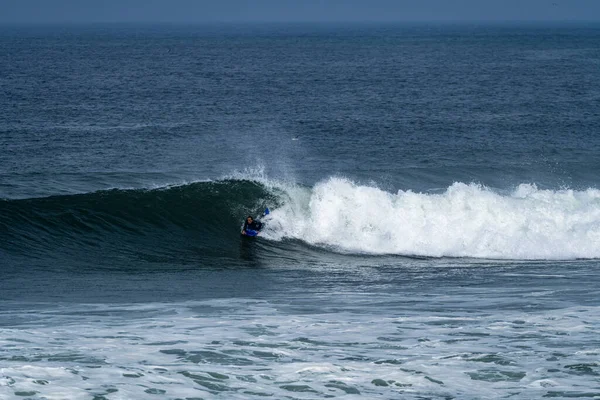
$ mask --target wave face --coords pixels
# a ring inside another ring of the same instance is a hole
[[[112,190],[76,195],[0,201],[0,248],[8,253],[46,259],[50,253],[73,254],[80,260],[82,250],[90,257],[97,256],[114,260],[124,257],[155,261],[178,261],[234,258],[239,256],[240,237],[239,228],[245,215],[257,212],[268,205],[272,210],[259,243],[276,250],[277,255],[293,259],[298,242],[338,252],[359,254],[508,259],[563,259],[600,258],[600,191],[595,189],[581,190],[540,190],[533,185],[523,184],[511,193],[503,194],[475,184],[455,183],[440,194],[416,193],[409,191],[388,192],[374,186],[360,185],[346,179],[333,177],[310,187],[260,180],[233,179],[148,190]]]
[[[145,260],[172,262],[185,262],[186,258],[196,262],[199,255],[204,257],[217,257],[230,254],[234,242],[239,239],[239,228],[244,215],[262,203],[272,204],[275,200],[262,184],[245,180],[229,180],[214,182],[198,182],[185,185],[146,190],[124,190],[118,189],[75,195],[0,201],[0,247],[10,253],[45,258],[50,254],[74,255],[77,260],[113,258],[111,262],[118,261],[119,257],[138,258]],[[87,256],[82,257],[82,249]]]

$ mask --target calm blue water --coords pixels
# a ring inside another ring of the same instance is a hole
[[[600,398],[600,273],[600,25],[412,25],[281,25],[168,26],[124,25],[0,27],[0,399],[118,399],[379,398],[392,399]],[[259,239],[241,239],[239,229],[245,215],[259,215],[266,206],[272,209]]]

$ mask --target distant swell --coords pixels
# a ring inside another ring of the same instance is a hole
[[[411,256],[488,258],[497,259],[567,259],[600,258],[600,191],[594,188],[582,191],[564,190],[541,190],[532,185],[522,184],[511,193],[502,194],[475,184],[455,183],[440,194],[427,194],[402,191],[391,193],[376,187],[360,185],[342,178],[330,178],[311,187],[260,180],[234,179],[147,190],[111,190],[78,195],[0,201],[0,251],[40,259],[70,254],[81,260],[93,253],[109,258],[126,257],[159,262],[235,258],[240,254],[240,223],[249,212],[255,214],[268,205],[273,211],[266,219],[266,228],[256,245],[276,247],[278,256],[294,260],[297,247],[285,243],[304,243],[333,251],[354,254],[385,254]]]

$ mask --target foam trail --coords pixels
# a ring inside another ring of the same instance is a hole
[[[557,259],[600,258],[600,190],[590,189],[582,191],[566,190],[540,190],[534,185],[522,184],[510,195],[502,195],[476,184],[455,183],[442,194],[428,194],[400,191],[396,195],[375,187],[359,185],[342,178],[331,178],[316,185],[312,190],[295,188],[288,190],[289,198],[282,207],[272,211],[265,237],[274,240],[289,238],[299,239],[311,244],[359,253],[511,259]]]

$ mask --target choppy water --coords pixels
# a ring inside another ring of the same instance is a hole
[[[395,26],[391,25],[149,26],[0,27],[0,319],[0,398],[64,399],[355,398],[600,398],[599,280],[600,234],[600,73],[599,26]],[[256,241],[239,237],[240,223],[248,213],[257,214],[269,206],[265,232]]]

